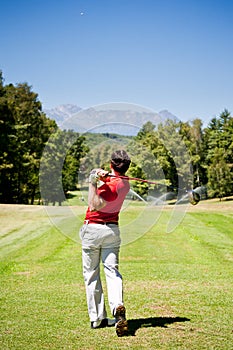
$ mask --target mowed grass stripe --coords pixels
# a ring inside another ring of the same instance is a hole
[[[216,264],[218,261],[220,264],[224,261],[232,263],[233,261],[233,233],[232,229],[233,225],[233,217],[226,216],[222,213],[219,214],[215,213],[214,215],[206,213],[205,215],[196,213],[192,217],[187,225],[187,233],[193,241],[198,241],[200,246],[201,244],[205,250],[205,252],[209,252],[210,262],[211,264],[214,258]],[[207,257],[207,254],[204,255]]]
[[[8,206],[0,205],[1,215],[0,252],[0,257],[1,259],[8,255],[12,251],[17,250],[22,246],[27,244],[27,242],[36,238],[43,234],[47,230],[51,227],[48,217],[42,207],[37,207],[29,206],[29,209],[27,206],[11,205],[13,206],[6,205]]]

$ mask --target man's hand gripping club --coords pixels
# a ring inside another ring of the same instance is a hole
[[[89,183],[94,184],[92,185],[97,185],[98,181],[105,181],[107,174],[108,176],[108,171],[106,171],[102,169],[94,169],[90,172],[89,179]]]

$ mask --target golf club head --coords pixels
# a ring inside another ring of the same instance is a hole
[[[192,190],[190,190],[189,192],[188,190],[188,194],[189,202],[193,205],[195,205],[199,203],[200,199],[200,195],[196,192]]]

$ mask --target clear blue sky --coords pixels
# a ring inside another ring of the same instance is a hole
[[[201,119],[205,122],[218,115],[226,108],[233,113],[233,1],[220,0],[73,0],[10,0],[0,2],[0,68],[3,72],[6,84],[11,83],[27,82],[39,96],[44,108],[51,108],[61,104],[72,103],[84,108],[100,104],[114,102],[126,102],[140,105],[158,112],[163,109],[167,109],[182,120]]]

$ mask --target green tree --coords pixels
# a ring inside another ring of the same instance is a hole
[[[194,119],[191,123],[185,122],[187,123],[180,122],[180,132],[187,147],[190,153],[191,160],[193,171],[193,178],[194,176],[193,183],[194,187],[199,186],[206,184],[208,180],[207,178],[206,167],[204,166],[205,156],[205,151],[204,147],[203,138],[202,121],[199,119]]]
[[[170,154],[166,148],[161,137],[162,128],[159,129],[159,125],[156,130],[155,127],[151,122],[147,122],[142,128],[139,132],[134,141],[130,143],[130,148],[135,156],[135,163],[139,164],[145,173],[148,179],[153,180],[160,180],[165,178],[169,178],[169,173],[172,161]]]
[[[209,195],[213,197],[217,196],[220,200],[225,196],[233,194],[232,193],[232,187],[228,185],[232,183],[232,175],[230,171],[230,169],[225,159],[225,154],[224,149],[220,148],[215,148],[211,162],[208,168],[209,186],[210,190],[209,191]]]
[[[208,175],[208,186],[210,195],[219,197],[220,199],[225,196],[229,195],[233,193],[233,119],[230,113],[225,109],[220,115],[219,117],[216,117],[211,120],[208,126],[205,130],[204,137],[206,152],[205,164],[206,164]]]
[[[143,196],[147,195],[149,187],[147,183],[145,182],[136,181],[132,181],[131,184],[131,185],[133,189],[138,195]],[[143,179],[147,179],[146,178],[145,174],[141,167],[133,162],[131,162],[130,167],[128,171],[128,175],[132,177]]]
[[[80,158],[85,156],[85,155],[88,150],[87,146],[84,144],[85,138],[84,136],[79,136],[79,134],[71,130],[67,131],[58,129],[55,133],[50,136],[45,148],[41,159],[40,172],[40,188],[43,202],[47,204],[52,203],[54,206],[57,201],[61,205],[66,199],[68,191],[75,190],[78,182],[78,172],[80,164]]]
[[[189,186],[192,184],[192,178],[190,172],[190,158],[189,151],[184,142],[180,133],[180,124],[171,120],[166,120],[163,124],[161,123],[155,128],[151,122],[146,123],[135,139],[136,143],[147,148],[152,156],[153,154],[153,162],[150,161],[150,166],[152,170],[151,174],[155,174],[151,180],[159,181],[163,180],[174,188],[181,187],[181,188]],[[141,162],[143,171],[147,161]],[[140,146],[137,147],[140,151]],[[138,157],[140,160],[140,155]]]
[[[85,142],[86,141],[85,137],[71,130],[62,132],[66,134],[65,135],[69,148],[65,158],[63,167],[62,171],[62,175],[63,189],[66,195],[70,191],[77,189],[77,185],[79,181],[78,171],[80,167],[81,162],[81,158],[82,158],[88,153],[89,149]]]
[[[111,154],[116,150],[120,148],[119,143],[111,139],[107,139],[104,141],[102,141],[94,146],[89,146],[90,150],[87,154],[81,161],[80,170],[81,170],[80,177],[81,177],[83,181],[88,179],[89,174],[92,169],[97,168],[102,168],[110,171],[110,164]]]
[[[15,124],[13,115],[8,106],[6,95],[4,89],[2,85],[2,79],[1,77],[0,92],[0,141],[1,139],[0,146],[0,202],[11,203],[13,200],[13,188],[12,184],[14,172],[13,173],[14,163],[14,149],[15,131],[14,124]]]
[[[31,87],[25,83],[23,84],[19,84],[15,87],[11,84],[6,87],[6,94],[8,102],[8,106],[14,118],[14,123],[13,132],[11,136],[13,149],[13,169],[12,183],[14,191],[13,200],[19,203],[28,203],[29,199],[33,203],[35,194],[39,192],[38,181],[38,176],[40,159],[44,145],[50,134],[56,127],[56,123],[52,120],[48,120],[41,110],[41,104],[38,99],[38,95],[31,90]]]
[[[0,76],[0,133],[2,142],[0,146],[0,168],[1,172],[0,181],[1,186],[0,199],[2,202],[13,203],[33,203],[35,198],[40,197],[39,176],[40,164],[42,155],[45,145],[51,134],[57,132],[57,137],[50,144],[52,157],[48,156],[48,165],[47,170],[50,169],[48,183],[54,185],[49,187],[49,198],[45,199],[52,202],[57,201],[61,203],[60,193],[66,193],[70,190],[75,188],[78,180],[78,171],[80,163],[80,158],[86,154],[87,149],[84,143],[84,137],[78,137],[77,134],[71,131],[59,131],[55,122],[46,117],[41,108],[41,104],[38,99],[38,95],[32,91],[30,86],[25,83],[14,86],[13,83],[2,87],[2,76]],[[57,174],[57,170],[61,168],[61,173]],[[60,185],[64,187],[60,192]],[[63,152],[67,149],[67,154]]]

